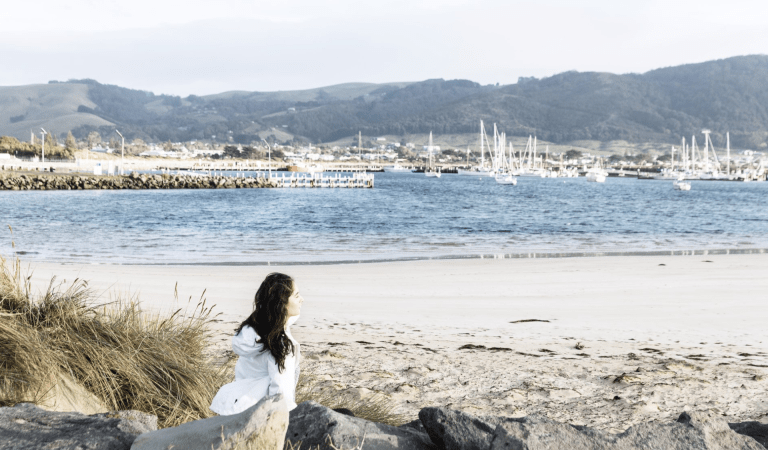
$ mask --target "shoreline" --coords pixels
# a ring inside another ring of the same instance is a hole
[[[463,255],[419,256],[395,258],[385,258],[305,261],[255,261],[241,262],[235,261],[209,262],[179,262],[161,263],[139,262],[114,262],[96,261],[92,262],[36,260],[27,260],[28,264],[53,264],[95,266],[101,265],[124,266],[139,266],[182,267],[187,266],[234,267],[267,266],[271,267],[286,266],[316,266],[393,263],[427,261],[476,260],[533,259],[584,258],[647,256],[673,256],[677,257],[690,256],[747,255],[768,254],[768,248],[716,248],[712,249],[613,251],[574,252],[539,251],[514,253],[482,253]],[[22,257],[32,254],[24,251],[18,251],[15,256]]]

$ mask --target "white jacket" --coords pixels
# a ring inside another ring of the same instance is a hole
[[[285,399],[289,411],[296,407],[295,398],[295,390],[299,375],[299,344],[292,338],[289,326],[296,322],[299,316],[290,317],[285,330],[286,334],[295,346],[295,354],[287,354],[284,364],[285,368],[281,374],[273,355],[268,351],[264,351],[264,345],[256,342],[260,338],[251,326],[244,326],[240,332],[233,337],[232,344],[233,350],[239,357],[235,367],[235,381],[221,387],[212,402],[210,409],[220,415],[230,415],[239,413],[258,403],[262,398],[282,393]]]

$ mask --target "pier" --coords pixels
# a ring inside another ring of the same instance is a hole
[[[343,176],[339,173],[330,176],[326,176],[321,173],[309,173],[291,172],[287,177],[284,171],[278,175],[273,173],[271,178],[267,177],[275,187],[282,188],[374,188],[374,175],[366,173],[352,173],[351,176]]]

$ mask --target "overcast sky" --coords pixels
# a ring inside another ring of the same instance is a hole
[[[468,79],[482,83],[515,83],[520,76],[544,77],[568,70],[625,73],[741,55],[768,53],[768,1],[587,0],[490,1],[438,0],[271,0],[164,1],[160,0],[26,0],[4,4],[0,44],[3,66],[0,72],[0,86],[21,85],[76,78],[92,78],[104,83],[174,95],[203,95],[232,90],[265,91],[304,89],[348,82],[418,81],[431,78]]]

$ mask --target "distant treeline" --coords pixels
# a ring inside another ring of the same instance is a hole
[[[7,153],[21,157],[27,157],[42,156],[42,144],[37,139],[35,144],[20,141],[14,137],[6,136],[0,136],[0,153]],[[60,147],[56,141],[56,137],[51,134],[46,134],[45,157],[60,159],[69,159],[73,158],[77,149],[74,143],[74,138],[70,139],[71,133],[67,139],[67,143],[65,147]]]

